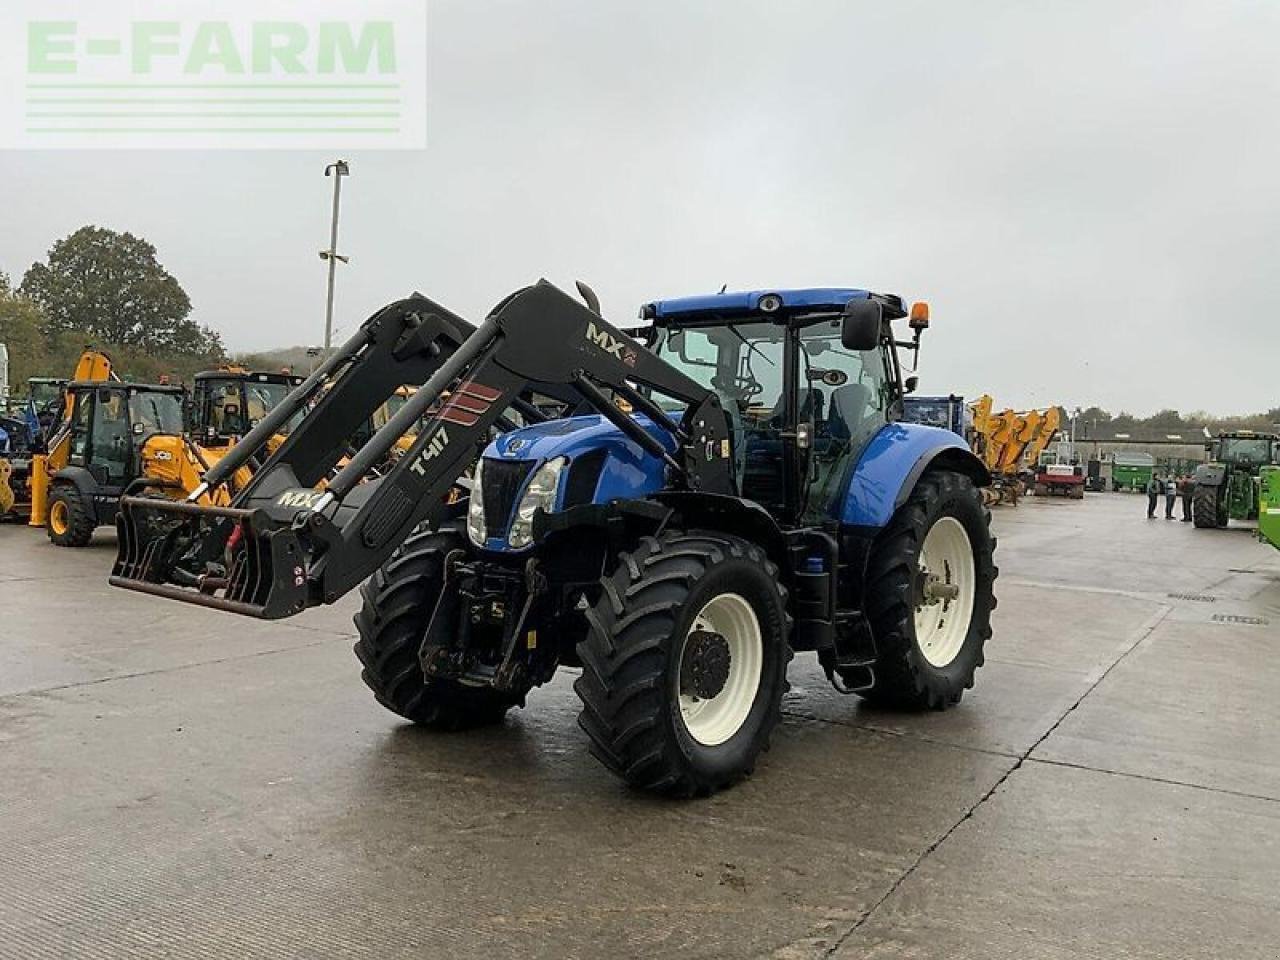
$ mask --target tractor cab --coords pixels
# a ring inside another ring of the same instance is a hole
[[[741,495],[767,507],[773,515],[791,522],[819,522],[839,509],[839,492],[859,453],[884,425],[901,418],[903,396],[907,392],[889,322],[907,315],[900,298],[847,289],[819,289],[695,297],[649,303],[643,314],[653,322],[652,348],[660,357],[718,395],[729,422],[734,464]],[[913,326],[917,333],[927,325],[927,307],[918,304]]]
[[[286,373],[254,372],[238,367],[225,367],[215,370],[202,372],[195,375],[191,415],[192,434],[196,442],[205,447],[228,447],[244,436],[302,382],[302,377]],[[286,433],[301,417],[295,417],[280,433]]]
[[[1239,431],[1231,433],[1223,433],[1205,445],[1214,462],[1226,464],[1243,469],[1255,469],[1261,466],[1280,462],[1280,437],[1269,434],[1247,431]]]

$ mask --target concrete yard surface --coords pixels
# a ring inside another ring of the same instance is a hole
[[[916,715],[878,711],[832,690],[809,655],[794,660],[782,726],[751,780],[706,800],[673,803],[624,788],[588,755],[568,669],[498,728],[449,736],[411,728],[378,706],[362,684],[352,651],[354,597],[283,623],[257,621],[112,589],[105,583],[115,544],[106,530],[84,551],[54,548],[39,530],[0,526],[0,958],[110,957],[241,958],[771,957],[776,958],[1276,958],[1280,952],[1280,556],[1243,529],[1208,530],[1145,516],[1145,498],[1107,493],[1078,501],[1032,499],[996,511],[999,610],[977,685],[953,711]]]

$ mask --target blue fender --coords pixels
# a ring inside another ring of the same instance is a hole
[[[888,524],[895,510],[907,499],[924,470],[936,462],[969,475],[979,486],[990,484],[990,474],[960,437],[948,430],[918,424],[889,423],[881,428],[866,446],[855,467],[839,513],[842,524],[867,528],[881,528]]]

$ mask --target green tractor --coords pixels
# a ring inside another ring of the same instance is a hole
[[[1280,436],[1249,431],[1237,431],[1220,435],[1205,445],[1211,456],[1210,462],[1198,466],[1194,475],[1193,511],[1194,524],[1198,528],[1226,527],[1230,519],[1258,520],[1261,495],[1261,471],[1263,467],[1280,463]]]

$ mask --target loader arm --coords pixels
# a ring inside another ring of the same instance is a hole
[[[528,390],[570,390],[648,452],[667,462],[673,487],[719,493],[734,493],[727,422],[715,394],[651,353],[570,296],[544,281],[506,297],[468,338],[440,360],[418,391],[319,491],[312,484],[333,453],[333,406],[341,404],[346,377],[363,377],[369,359],[354,363],[226,509],[124,498],[121,513],[121,547],[111,584],[266,618],[288,617],[310,606],[333,602],[374,573],[421,522],[436,524],[458,509],[447,502],[448,491],[483,449],[492,428],[510,409],[528,406],[520,396]],[[276,429],[269,416],[208,473],[208,482],[217,483],[247,457],[240,446],[260,442]],[[368,478],[402,436],[424,417],[426,423],[406,453],[382,477]],[[618,395],[672,437],[676,454],[613,403]],[[664,395],[686,406],[678,419],[658,405],[645,390]],[[429,332],[409,335],[411,349],[425,348]],[[288,418],[287,403],[272,411]]]

